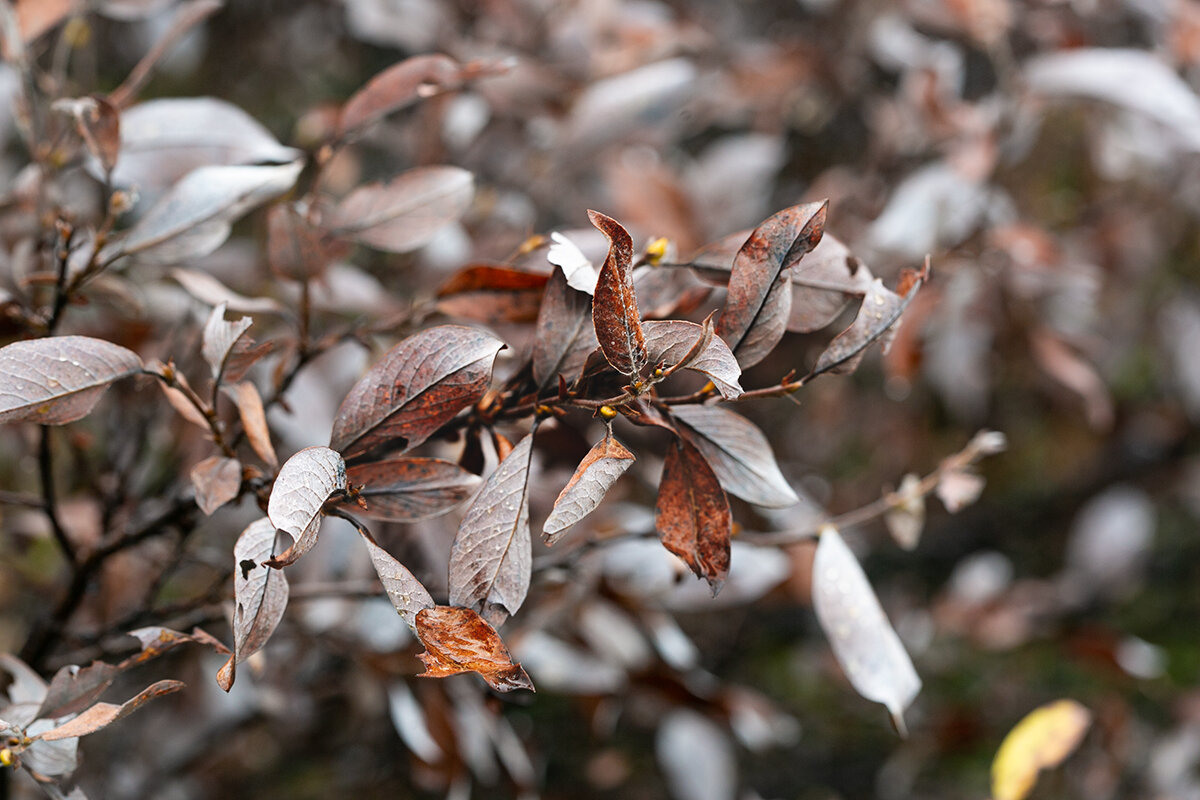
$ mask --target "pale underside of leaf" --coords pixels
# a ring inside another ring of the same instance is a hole
[[[459,219],[470,206],[474,195],[474,179],[471,173],[458,167],[432,166],[409,170],[386,184],[374,183],[358,188],[336,205],[326,222],[333,235],[351,238],[382,250],[400,253],[416,249],[430,242],[441,227]]]
[[[543,538],[547,545],[553,545],[569,527],[575,524],[598,506],[613,483],[631,466],[635,459],[634,455],[613,437],[610,429],[602,440],[594,445],[578,466],[568,483],[560,493],[543,527]]]
[[[343,401],[334,420],[331,446],[349,458],[378,446],[394,442],[404,449],[415,447],[483,395],[490,380],[492,360],[504,344],[492,335],[478,329],[455,325],[441,325],[415,334],[395,345],[352,389]]]
[[[856,368],[867,348],[877,341],[883,341],[886,352],[888,339],[902,315],[915,297],[927,275],[928,267],[923,271],[910,278],[912,284],[905,295],[901,296],[884,287],[881,280],[876,278],[871,282],[855,319],[851,325],[836,336],[819,358],[811,373],[813,376],[827,372],[840,373],[851,372]]]
[[[687,369],[702,373],[707,376],[725,399],[737,399],[743,392],[739,382],[741,371],[737,360],[723,339],[717,336],[708,322],[704,325],[677,320],[643,322],[643,329],[645,333],[649,364],[656,366],[661,364],[667,372],[679,368]]]
[[[164,680],[155,683],[132,698],[119,706],[106,703],[97,703],[66,723],[41,734],[41,741],[52,741],[83,736],[100,730],[135,711],[150,700],[182,689],[186,684],[175,680]]]
[[[184,289],[188,294],[204,303],[211,305],[225,305],[228,309],[244,313],[264,313],[279,314],[284,313],[284,308],[276,300],[266,297],[248,297],[234,292],[208,273],[179,267],[171,270],[171,275]]]
[[[268,517],[274,526],[292,537],[294,544],[272,561],[272,566],[282,567],[293,563],[315,544],[320,524],[322,507],[334,492],[346,490],[346,473],[344,461],[338,453],[328,448],[316,446],[304,449],[292,456],[281,468],[273,486],[268,503]]]
[[[369,537],[364,535],[364,539],[373,565],[390,601],[406,624],[415,632],[417,631],[416,619],[418,612],[435,606],[435,602],[428,591],[407,568]]]
[[[450,557],[449,594],[450,604],[476,610],[495,628],[521,607],[527,593],[531,576],[531,541],[529,521],[528,490],[533,434],[529,434],[516,445],[498,466],[467,510],[453,544]]]
[[[234,652],[218,673],[217,680],[222,689],[229,691],[235,679],[236,666],[261,648],[276,629],[283,615],[289,596],[289,586],[284,572],[264,565],[274,556],[278,531],[268,518],[262,518],[248,525],[239,537],[234,549]]]
[[[42,424],[65,424],[79,419],[89,413],[109,384],[117,379],[141,371],[142,360],[130,350],[103,340],[80,336],[62,336],[15,342],[0,349],[0,422],[32,421]]]
[[[902,714],[920,691],[921,682],[898,636],[884,613],[866,576],[854,555],[834,528],[825,526],[822,530],[813,566],[813,602],[818,621],[829,639],[835,656],[854,688],[864,697],[887,706],[901,733],[905,731]]]
[[[203,330],[201,351],[204,358],[210,367],[211,373],[214,380],[218,379],[224,368],[227,359],[237,342],[252,325],[252,321],[248,316],[232,321],[225,320],[226,304],[223,303],[214,308],[207,321]]]
[[[373,77],[344,104],[338,122],[339,135],[343,135],[367,125],[414,102],[428,92],[457,86],[460,81],[461,67],[450,57],[440,54],[429,54],[410,57],[384,70]]]
[[[95,660],[90,666],[83,668],[73,665],[62,667],[55,674],[49,685],[46,695],[36,714],[37,719],[53,719],[77,712],[90,705],[107,689],[122,671],[118,666]]]
[[[747,419],[720,406],[680,405],[672,408],[672,414],[685,425],[680,431],[704,456],[725,490],[755,505],[776,508],[788,507],[800,501],[780,471],[768,442],[761,430]]]
[[[347,470],[348,485],[359,487],[358,494],[368,506],[362,513],[369,518],[400,522],[412,522],[444,514],[465,500],[478,488],[480,478],[452,462],[429,458],[397,458],[350,466]]]

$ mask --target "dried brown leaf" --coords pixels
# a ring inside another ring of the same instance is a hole
[[[533,433],[523,438],[499,464],[466,512],[452,546],[449,569],[449,599],[452,604],[477,611],[493,625],[498,626],[522,605],[529,587],[532,563],[528,499]]]
[[[437,291],[437,309],[447,315],[488,323],[505,322],[532,322],[537,319],[548,276],[499,266],[479,265],[462,269]]]
[[[272,206],[267,217],[268,228],[267,241],[269,262],[275,274],[300,282],[312,280],[322,275],[330,263],[348,252],[348,245],[325,235],[319,228],[310,224],[303,209],[292,203],[279,203]]]
[[[173,680],[163,680],[153,684],[120,706],[106,703],[97,703],[81,713],[75,718],[40,735],[41,741],[52,741],[83,736],[96,732],[132,713],[149,701],[158,697],[175,692],[185,687],[184,682]]]
[[[557,497],[552,510],[543,527],[543,539],[547,545],[553,545],[569,527],[573,525],[596,508],[612,485],[634,462],[635,456],[616,439],[610,428],[603,439],[590,449],[578,466],[568,483]]]
[[[450,57],[440,54],[430,54],[411,57],[389,67],[373,77],[344,104],[338,123],[338,135],[343,136],[356,129],[367,125],[432,93],[458,88],[461,84],[462,67]]]
[[[237,665],[262,648],[277,627],[283,615],[289,596],[289,586],[283,571],[269,568],[266,564],[274,555],[278,531],[268,518],[262,518],[248,525],[240,535],[234,549],[234,650],[226,664],[218,671],[217,680],[222,689],[228,693],[234,683]]]
[[[646,346],[632,280],[632,241],[628,233],[618,222],[596,211],[588,211],[592,224],[603,232],[610,242],[610,247],[598,280],[594,297],[592,314],[596,337],[607,360],[617,370],[628,377],[638,374],[647,361]]]
[[[218,456],[212,456],[198,463],[191,471],[190,478],[195,491],[197,504],[205,515],[210,515],[224,504],[236,498],[240,491],[242,472],[241,464],[237,459]]]
[[[142,361],[133,351],[103,340],[80,336],[62,336],[15,342],[0,349],[0,423],[28,421],[51,425],[65,424],[80,419],[89,413],[111,382],[142,370]]]
[[[685,425],[679,433],[694,445],[704,456],[725,490],[751,503],[766,507],[781,508],[793,505],[800,501],[780,471],[769,443],[760,429],[745,418],[720,406],[700,405],[680,405],[672,408],[672,414]]]
[[[455,463],[431,458],[397,458],[349,466],[346,472],[349,486],[359,487],[358,494],[367,505],[362,515],[375,519],[402,522],[412,522],[444,514],[468,498],[480,484],[480,478]]]
[[[277,456],[272,443],[261,396],[253,383],[243,382],[232,385],[226,384],[223,388],[235,403],[249,444],[256,454],[273,470],[278,467]]]
[[[711,317],[702,325],[676,320],[643,322],[649,365],[661,365],[668,374],[676,369],[688,369],[705,374],[713,383],[725,399],[735,399],[743,393],[739,381],[741,371],[737,360],[725,342],[714,333]]]
[[[545,387],[559,376],[571,376],[577,373],[590,353],[598,346],[590,316],[591,298],[586,294],[571,288],[561,268],[557,267],[547,283],[537,319],[535,340],[533,347],[532,366],[534,378],[539,387]]]
[[[395,345],[351,390],[342,403],[334,420],[331,446],[350,458],[379,446],[393,443],[403,450],[417,446],[458,414],[482,398],[490,381],[493,359],[504,343],[484,331],[457,325],[441,325],[415,334]]]
[[[534,689],[532,683],[520,664],[514,664],[501,638],[489,623],[472,610],[458,607],[437,606],[420,611],[416,616],[417,634],[427,651],[419,655],[426,668],[420,677],[445,677],[466,672],[477,672],[496,691],[505,692],[517,689]]]
[[[676,439],[667,451],[655,509],[655,525],[664,546],[685,561],[696,575],[707,580],[715,597],[728,574],[730,559],[730,538],[732,534],[732,517],[727,498],[712,468],[698,450],[684,439]]]

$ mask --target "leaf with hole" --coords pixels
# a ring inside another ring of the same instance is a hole
[[[452,545],[449,569],[449,603],[477,611],[491,624],[498,627],[521,607],[529,587],[532,563],[528,497],[533,434],[529,434],[518,443],[499,464],[467,510]]]
[[[533,684],[520,664],[513,663],[507,649],[494,627],[472,610],[458,607],[436,606],[420,611],[415,618],[417,635],[427,650],[418,656],[427,668],[419,677],[445,677],[466,672],[477,672],[495,691],[506,692],[516,689],[534,689]]]
[[[864,697],[887,706],[902,736],[906,734],[903,713],[921,689],[921,682],[906,651],[884,612],[861,566],[836,529],[827,526],[822,529],[813,565],[813,604],[819,624],[829,639],[835,656],[853,687]]]
[[[233,551],[235,612],[233,621],[234,647],[229,659],[218,672],[217,682],[227,693],[234,683],[237,665],[262,648],[278,626],[288,602],[289,586],[284,572],[264,565],[274,556],[277,537],[276,527],[268,518],[262,518],[248,525],[238,538]]]
[[[0,349],[0,423],[25,421],[51,425],[65,424],[82,418],[90,412],[111,382],[140,371],[143,365],[141,359],[128,349],[103,340],[81,336],[61,336],[15,342]]]
[[[628,376],[635,376],[647,362],[646,346],[632,280],[632,241],[627,231],[616,221],[596,211],[589,211],[589,217],[595,227],[605,234],[610,243],[609,251],[600,272],[593,299],[592,316],[597,340],[608,362],[619,372]]]
[[[442,227],[458,220],[469,208],[474,196],[474,179],[471,173],[458,167],[432,166],[410,170],[385,183],[372,183],[355,189],[332,209],[326,220],[327,228],[333,235],[354,240],[381,250],[397,253],[409,252],[428,244]]]
[[[591,449],[580,463],[568,483],[560,493],[543,528],[543,537],[546,545],[553,545],[569,527],[573,525],[596,508],[612,485],[634,462],[635,456],[616,439],[609,428],[604,438]]]
[[[443,325],[427,329],[403,340],[386,353],[351,390],[341,404],[334,421],[331,446],[350,458],[382,445],[394,444],[400,449],[410,449],[420,444],[459,413],[479,400],[489,386],[494,356],[504,345],[500,340],[479,329],[453,325]]]
[[[332,494],[347,489],[345,463],[338,453],[326,447],[314,446],[299,451],[286,461],[278,473],[269,498],[267,511],[271,524],[292,537],[293,545],[270,561],[270,566],[278,568],[290,565],[312,548],[316,541],[321,521],[322,507]]]
[[[438,516],[449,511],[469,497],[478,488],[480,478],[452,462],[430,458],[396,458],[348,466],[347,481],[350,486],[359,487],[358,494],[368,507],[360,513],[372,519],[400,522],[413,522]]]
[[[800,501],[780,471],[769,443],[761,430],[747,419],[720,406],[700,405],[680,405],[671,407],[671,414],[685,425],[678,431],[702,453],[725,490],[753,504],[773,508],[789,507]]]

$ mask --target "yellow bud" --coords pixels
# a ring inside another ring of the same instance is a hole
[[[665,255],[669,242],[667,238],[663,237],[659,237],[650,243],[647,247],[645,253],[645,258],[646,262],[652,265],[657,265]]]
[[[13,766],[14,760],[14,755],[11,749],[6,747],[7,748],[0,749],[0,765],[7,767]]]
[[[609,405],[604,405],[599,408],[599,415],[605,420],[611,420],[617,416],[617,411]]]

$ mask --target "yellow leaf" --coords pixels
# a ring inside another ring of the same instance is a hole
[[[1000,746],[992,765],[992,800],[1023,800],[1033,788],[1040,771],[1058,765],[1078,746],[1090,724],[1091,714],[1084,706],[1072,700],[1063,699],[1050,703],[1032,711],[1009,732]]]

